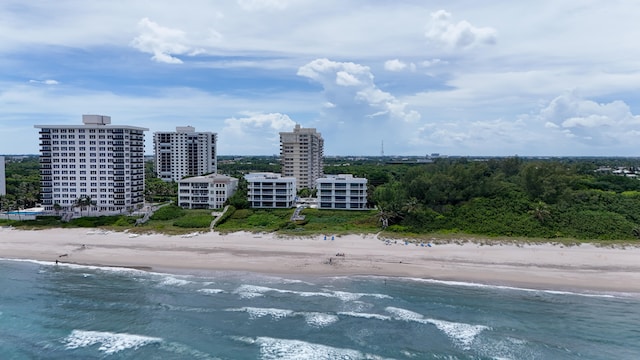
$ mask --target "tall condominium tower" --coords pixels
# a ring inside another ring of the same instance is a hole
[[[195,128],[190,126],[176,127],[176,132],[154,132],[155,163],[156,175],[161,179],[165,181],[178,181],[188,176],[198,176],[217,172],[217,134],[210,132],[195,132]]]
[[[292,132],[280,132],[280,140],[281,146],[280,150],[281,172],[284,177],[295,177],[297,181],[297,189],[309,188],[313,188],[317,179],[323,176],[323,153],[324,141],[320,133],[317,132],[315,128],[301,128],[298,123]]]
[[[132,209],[144,203],[144,132],[148,128],[122,125],[112,125],[110,116],[94,115],[83,115],[83,125],[35,125],[40,131],[40,165],[42,204],[46,210],[73,210],[79,199],[90,199],[91,206],[83,206],[93,212],[120,212]]]

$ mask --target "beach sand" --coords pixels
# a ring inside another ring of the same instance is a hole
[[[492,245],[468,242],[426,245],[421,246],[398,240],[386,242],[373,235],[326,236],[283,237],[272,234],[257,234],[242,232],[222,235],[216,232],[171,236],[159,234],[147,234],[141,235],[92,229],[67,229],[21,230],[5,227],[0,229],[0,259],[26,259],[90,265],[129,267],[165,272],[196,273],[212,270],[228,270],[287,275],[371,275],[418,278],[556,290],[583,290],[640,293],[640,247],[615,248],[590,245],[570,246],[547,244],[513,244],[499,243]]]

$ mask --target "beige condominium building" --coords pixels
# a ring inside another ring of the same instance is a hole
[[[176,132],[154,132],[155,167],[157,176],[164,181],[178,181],[186,177],[203,175],[217,172],[217,134],[212,132],[196,132],[194,127],[188,126],[176,127]]]
[[[80,199],[90,199],[91,206],[84,205],[86,213],[100,212],[109,213],[128,211],[142,205],[144,201],[144,132],[148,128],[124,125],[112,125],[110,116],[94,115],[82,115],[83,125],[34,125],[39,128],[40,152],[40,165],[42,204],[46,211],[59,210],[73,210]]]
[[[298,123],[292,132],[280,132],[280,150],[281,174],[285,177],[294,177],[297,181],[297,189],[309,188],[313,188],[317,179],[323,176],[323,163],[324,141],[320,133],[314,128],[301,128]]]
[[[179,189],[178,192],[178,205],[183,208],[192,209],[218,209],[223,207],[226,200],[234,194],[238,186],[239,180],[235,178],[224,175],[216,174],[208,174],[210,175],[192,177],[183,179],[178,182]]]

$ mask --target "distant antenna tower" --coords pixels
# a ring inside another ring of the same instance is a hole
[[[384,157],[384,143],[382,139],[381,144],[381,153],[380,151],[381,157]]]

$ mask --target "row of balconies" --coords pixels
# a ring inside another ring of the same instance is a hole
[[[292,198],[293,197],[283,196],[279,196],[281,195],[275,196],[270,196],[262,195],[264,196],[258,195],[249,195],[249,201],[262,200],[288,200]]]

